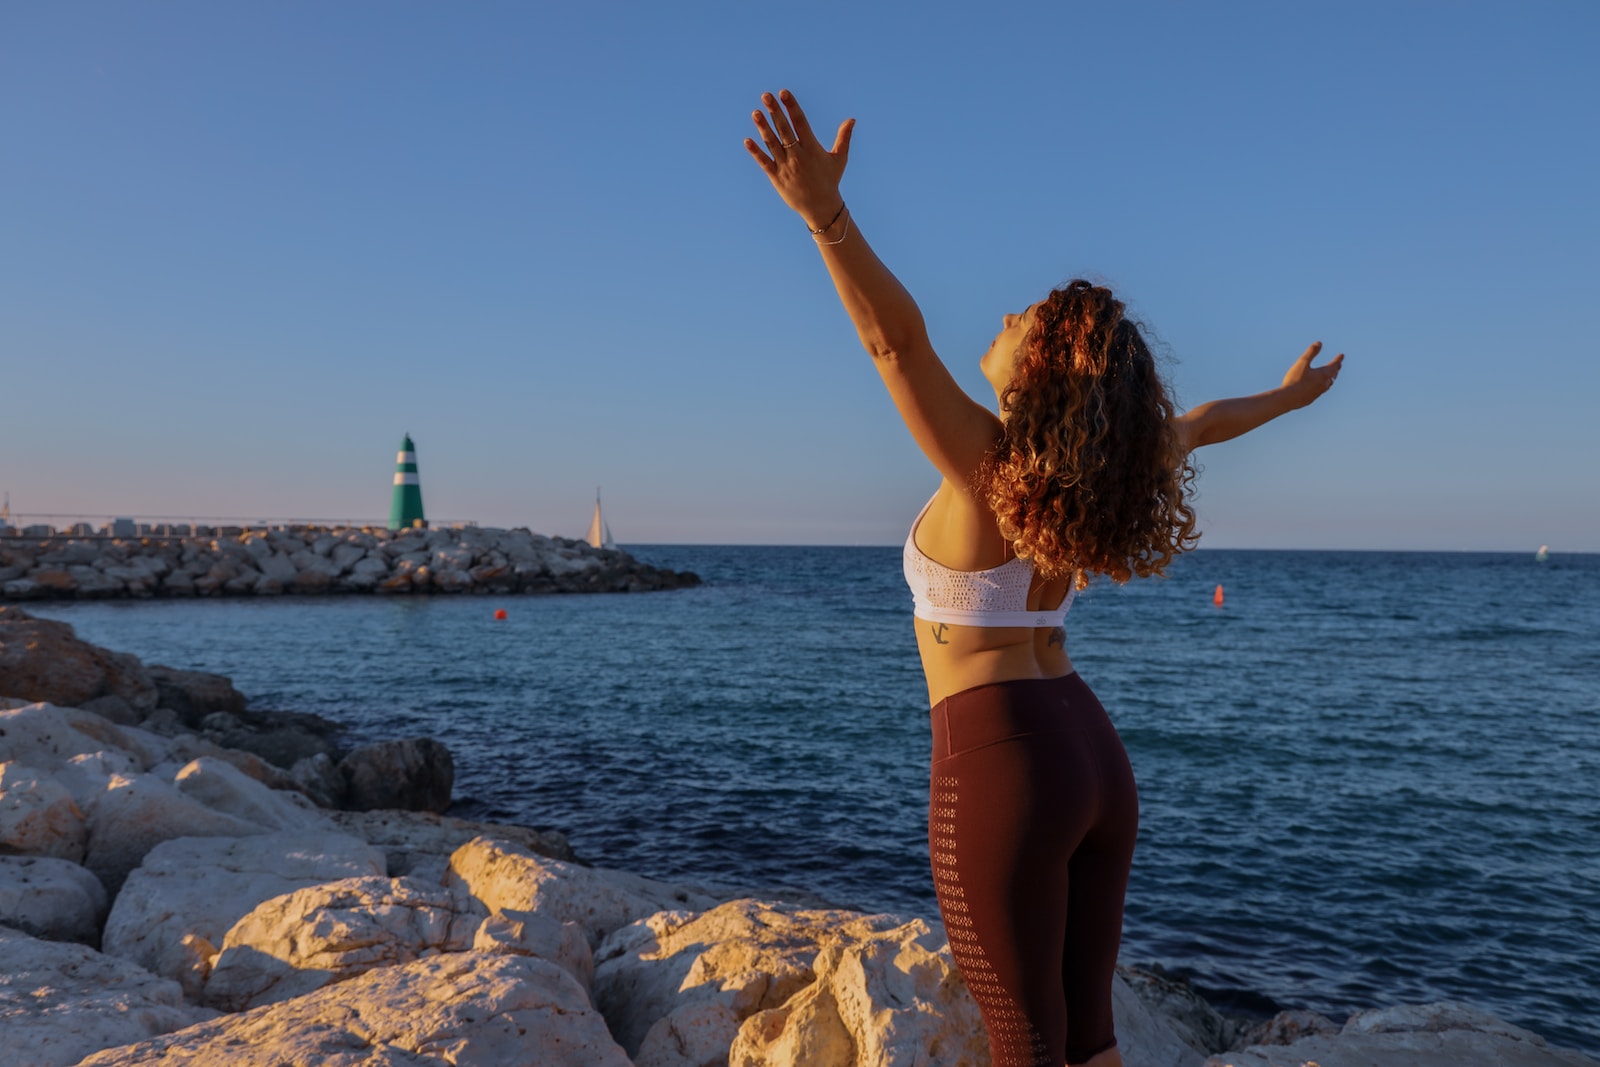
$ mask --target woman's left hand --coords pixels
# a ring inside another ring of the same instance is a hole
[[[832,149],[824,148],[813,132],[798,102],[790,91],[782,90],[777,98],[765,92],[761,99],[771,117],[759,110],[751,113],[766,151],[749,137],[744,144],[786,204],[804,218],[809,229],[826,226],[835,217],[843,202],[838,188],[847,163],[854,119],[847,119],[840,126]]]
[[[1282,389],[1290,399],[1293,409],[1307,406],[1330,389],[1339,374],[1344,356],[1341,352],[1321,367],[1312,367],[1311,363],[1321,350],[1323,344],[1319,341],[1311,344],[1289,369],[1282,382]]]

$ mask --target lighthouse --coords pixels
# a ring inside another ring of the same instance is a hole
[[[426,526],[424,515],[414,444],[407,432],[401,444],[394,476],[391,509],[388,526],[391,530]]]

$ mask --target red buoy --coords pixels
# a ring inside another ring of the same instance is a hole
[[[506,610],[502,608],[495,610],[493,617],[497,620],[507,620],[508,614]]]
[[[1224,593],[1222,584],[1217,584],[1213,598],[1213,603],[1217,606],[1223,606],[1224,602]]]

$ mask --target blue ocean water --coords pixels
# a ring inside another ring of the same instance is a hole
[[[1565,1045],[1600,1053],[1600,556],[1304,552],[1198,551],[1178,561],[1168,579],[1091,587],[1068,616],[1069,652],[1116,722],[1140,784],[1141,828],[1128,897],[1122,960],[1184,974],[1215,1001],[1244,1013],[1305,1006],[1338,1017],[1363,1007],[1451,998],[1471,1002]],[[588,861],[650,874],[766,888],[801,886],[840,904],[936,916],[925,843],[928,717],[897,549],[637,546],[640,559],[702,574],[704,587],[668,593],[571,597],[103,602],[39,605],[36,613],[71,620],[85,638],[161,663],[229,673],[257,706],[318,711],[350,725],[357,740],[431,734],[456,753],[458,814],[561,829]]]

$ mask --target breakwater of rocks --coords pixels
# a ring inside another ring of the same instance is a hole
[[[582,541],[544,536],[522,528],[502,529],[472,526],[428,529],[336,528],[303,526],[258,530],[222,529],[212,536],[122,538],[79,536],[0,538],[0,600],[26,600],[318,594],[401,594],[643,592],[699,585],[699,576],[649,566],[618,549],[596,549]]]

